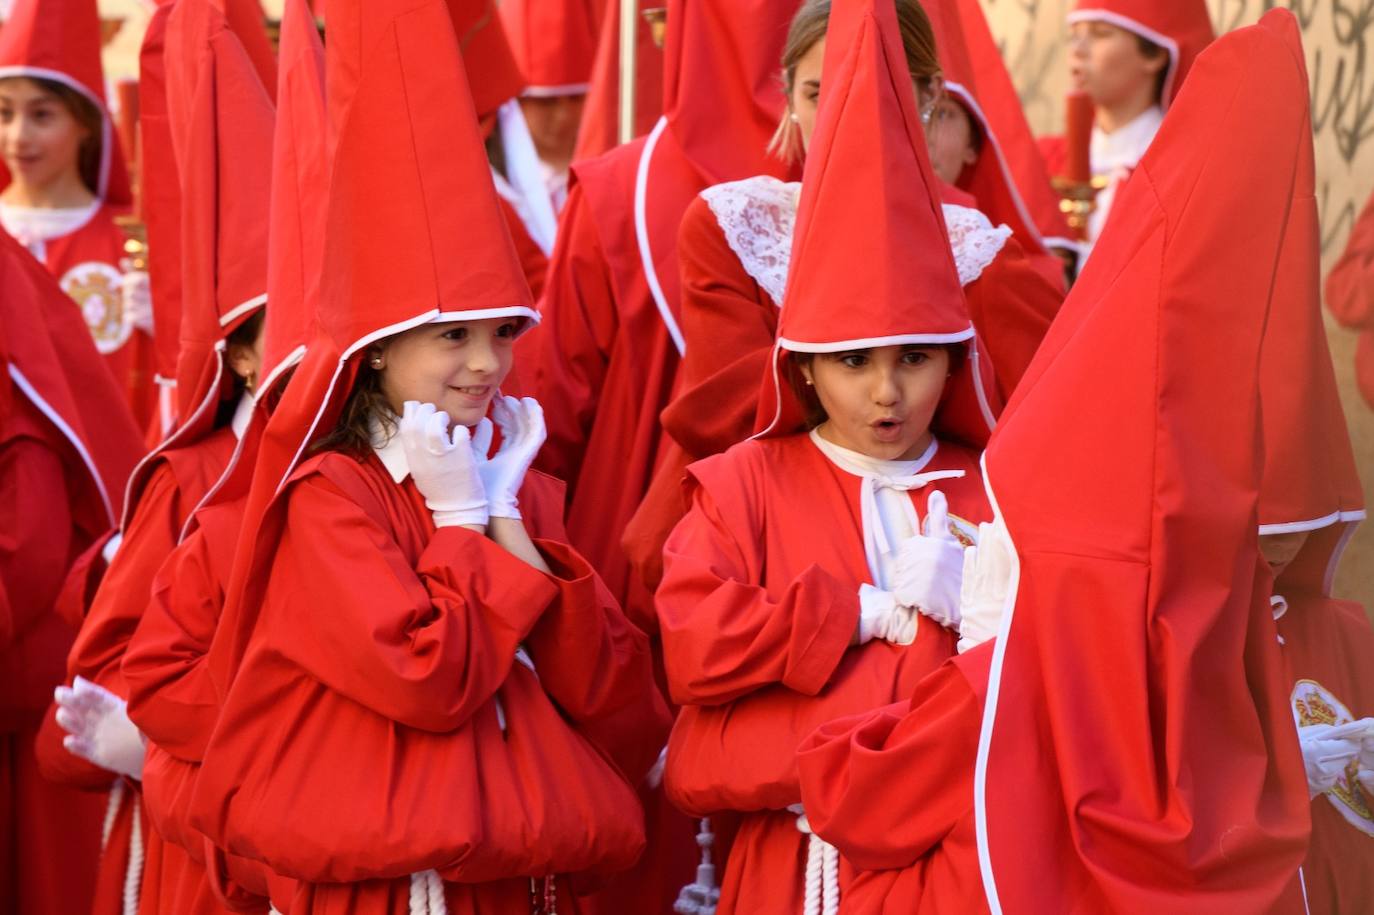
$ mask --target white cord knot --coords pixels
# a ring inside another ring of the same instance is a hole
[[[675,904],[673,910],[678,915],[715,915],[721,892],[716,884],[715,869],[712,860],[711,849],[714,843],[714,835],[708,818],[703,818],[700,822],[696,841],[701,850],[701,861],[697,868],[696,881],[683,887]]]
[[[838,914],[840,896],[838,880],[838,849],[814,833],[807,817],[800,804],[789,806],[789,811],[797,814],[796,828],[808,837],[807,860],[804,879],[804,900],[803,915],[834,915]]]

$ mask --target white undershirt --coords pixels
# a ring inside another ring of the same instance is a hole
[[[1109,134],[1094,125],[1090,141],[1090,159],[1093,175],[1109,177],[1110,184],[1098,194],[1095,208],[1088,220],[1086,252],[1090,252],[1104,228],[1119,185],[1139,162],[1149,148],[1162,123],[1164,115],[1162,109],[1156,105],[1147,109],[1131,121]]]
[[[22,244],[39,260],[45,259],[47,241],[70,234],[85,226],[100,208],[100,201],[96,200],[86,206],[65,208],[30,207],[0,202],[0,224],[6,232]]]

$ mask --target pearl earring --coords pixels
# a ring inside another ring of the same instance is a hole
[[[789,114],[789,118],[791,122],[795,124],[799,124],[799,116],[794,112]]]
[[[373,357],[370,363],[373,368],[378,369],[382,367],[382,359],[379,357]]]

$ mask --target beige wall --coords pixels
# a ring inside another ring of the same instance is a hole
[[[1276,5],[1294,9],[1302,26],[1313,93],[1318,196],[1322,226],[1324,267],[1328,267],[1344,247],[1352,221],[1374,188],[1374,19],[1369,15],[1369,0],[1293,0],[1279,4],[1271,0],[1208,0],[1218,33],[1256,21],[1261,14]],[[1064,18],[1073,0],[981,0],[1037,134],[1062,129],[1062,98],[1067,82],[1064,45]],[[1356,335],[1327,321],[1328,335],[1347,419],[1365,489],[1366,504],[1374,508],[1374,412],[1360,397],[1354,384],[1353,363]],[[1374,523],[1364,523],[1349,548],[1337,579],[1337,594],[1361,601],[1374,611]]]

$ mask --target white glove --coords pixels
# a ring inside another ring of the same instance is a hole
[[[126,702],[115,694],[78,676],[71,689],[61,685],[54,691],[58,706],[56,721],[69,734],[63,741],[64,747],[71,753],[107,770],[141,780],[146,748],[143,735],[128,717]]]
[[[142,331],[151,336],[154,331],[153,309],[149,274],[142,270],[125,269],[121,278],[122,320],[126,327]]]
[[[430,510],[437,527],[465,525],[484,527],[488,521],[488,502],[478,469],[476,446],[484,448],[490,443],[491,429],[489,421],[484,419],[474,434],[463,426],[455,426],[450,439],[448,415],[431,404],[407,401],[397,429],[412,478]]]
[[[859,643],[864,644],[874,639],[880,639],[897,645],[910,645],[914,640],[917,628],[916,611],[912,608],[901,604],[893,592],[881,590],[866,583],[860,586],[859,596],[860,600]]]
[[[1314,798],[1330,790],[1345,772],[1350,762],[1360,756],[1361,744],[1359,739],[1341,734],[1342,726],[1317,724],[1300,727],[1298,732],[1309,788],[1309,796]]]
[[[899,545],[894,565],[894,593],[901,604],[914,608],[944,626],[954,628],[959,627],[959,600],[963,570],[963,546],[949,530],[947,499],[940,490],[934,490],[928,496],[924,532],[908,538]]]
[[[498,452],[487,460],[484,451],[479,452],[479,472],[490,503],[490,516],[495,517],[521,519],[518,507],[518,493],[526,473],[546,438],[546,431],[542,409],[536,400],[528,397],[519,399],[509,396],[499,396],[493,402],[492,415],[502,432],[502,443]]]
[[[1000,523],[984,523],[979,525],[978,545],[965,550],[960,596],[960,638],[957,649],[962,653],[996,636],[1000,630],[1003,612],[1010,586],[1013,558],[1012,550]]]

